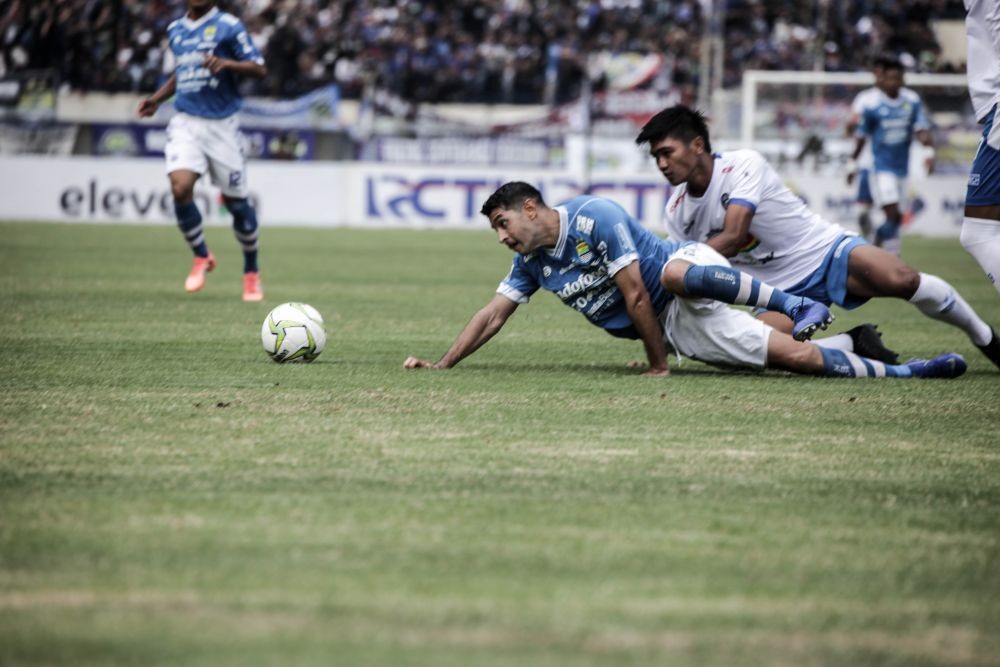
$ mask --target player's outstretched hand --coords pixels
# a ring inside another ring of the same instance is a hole
[[[146,98],[141,101],[137,110],[139,117],[149,117],[155,114],[159,106],[159,104],[150,98]]]
[[[229,67],[230,61],[219,57],[213,54],[206,54],[203,65],[209,69],[212,74],[216,75],[223,70]]]
[[[404,363],[404,369],[410,369],[425,368],[434,369],[439,368],[434,364],[413,356],[408,356]]]

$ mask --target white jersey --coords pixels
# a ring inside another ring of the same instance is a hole
[[[989,112],[995,104],[1000,103],[1000,3],[996,0],[964,0],[967,11],[966,26],[968,40],[967,75],[970,95],[977,120],[982,120]]]
[[[749,229],[750,241],[730,260],[733,265],[780,289],[788,288],[804,280],[818,268],[835,240],[847,230],[826,221],[809,209],[801,199],[788,189],[774,170],[760,154],[752,150],[738,150],[715,155],[713,173],[708,188],[702,197],[688,195],[686,183],[673,190],[665,209],[664,222],[668,235],[675,241],[689,240],[706,242],[722,231],[727,207],[734,204],[744,205],[755,212]]]
[[[865,108],[875,105],[880,93],[877,87],[872,86],[861,91],[855,96],[851,106],[852,115],[857,121],[858,125],[855,129],[854,137],[865,136],[860,131],[860,122]],[[858,158],[858,168],[870,170],[873,168],[873,160],[870,141],[866,141]]]

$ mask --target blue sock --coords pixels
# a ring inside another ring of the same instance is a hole
[[[207,257],[209,253],[205,242],[201,215],[194,201],[183,204],[175,204],[175,212],[180,229],[186,240],[196,256]]]
[[[817,346],[822,355],[824,364],[823,375],[829,377],[912,377],[912,370],[906,365],[891,365],[859,356],[851,352]]]
[[[259,227],[255,210],[247,199],[226,198],[225,203],[233,218],[233,227],[234,233],[243,250],[244,258],[244,273],[258,271],[258,262],[257,258],[258,252]]]
[[[792,310],[802,305],[804,298],[788,294],[734,268],[720,265],[703,266],[695,265],[689,267],[684,276],[684,289],[688,296],[712,299],[735,305],[746,305],[784,313],[792,317]]]

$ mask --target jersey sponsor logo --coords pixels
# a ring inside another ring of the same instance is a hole
[[[721,196],[720,201],[723,208],[728,208],[730,198],[729,193],[723,193]]]
[[[579,214],[576,219],[576,228],[582,233],[591,234],[595,223],[593,219]]]
[[[551,276],[552,270],[552,268],[548,266],[544,266],[542,270],[543,276],[547,278]]]
[[[979,173],[970,173],[968,181],[968,185],[975,187],[980,185],[980,179],[981,177]]]
[[[604,280],[607,275],[607,267],[601,266],[595,271],[581,274],[577,279],[566,284],[555,293],[562,299],[566,300]]]
[[[581,261],[588,263],[593,260],[594,255],[590,248],[585,241],[581,240],[576,244],[576,251],[578,256]]]

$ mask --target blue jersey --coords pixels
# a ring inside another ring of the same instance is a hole
[[[873,97],[863,110],[858,132],[870,139],[875,171],[891,172],[903,179],[908,175],[910,147],[915,131],[926,129],[930,127],[924,106],[918,94],[904,87],[895,99],[890,98],[883,93]]]
[[[540,288],[553,292],[567,305],[583,314],[590,322],[617,336],[631,338],[639,337],[627,312],[623,296],[613,279],[616,273],[636,261],[655,313],[661,313],[673,296],[660,285],[661,271],[669,256],[677,250],[680,244],[661,239],[643,227],[620,206],[611,200],[592,196],[579,196],[555,208],[560,217],[560,236],[555,248],[540,248],[526,255],[515,255],[509,275],[500,283],[497,292],[518,303],[524,303]]]
[[[197,21],[192,21],[186,16],[172,22],[167,29],[170,47],[176,59],[176,96],[175,105],[177,110],[196,116],[208,118],[225,118],[237,112],[241,104],[236,75],[226,69],[214,77],[204,63],[205,55],[212,54],[227,59],[241,61],[252,61],[262,65],[265,61],[252,43],[242,21],[214,7]]]

